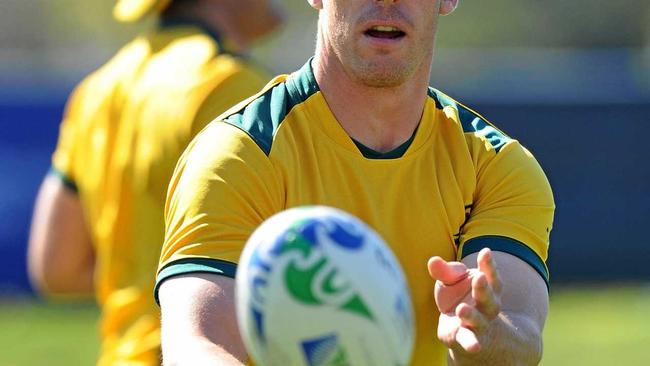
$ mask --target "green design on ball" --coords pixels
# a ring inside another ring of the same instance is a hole
[[[331,359],[327,361],[326,366],[350,366],[347,355],[346,351],[340,345],[339,347],[334,355]]]
[[[357,293],[351,292],[349,282],[336,285],[334,280],[341,277],[336,266],[328,265],[329,261],[322,253],[319,248],[315,247],[299,233],[295,226],[287,235],[283,245],[279,251],[279,257],[292,253],[299,253],[305,262],[298,265],[296,260],[291,261],[286,268],[284,275],[285,284],[289,292],[296,300],[309,305],[334,305],[327,301],[327,296],[343,296],[345,292],[350,292],[347,298],[343,299],[342,304],[338,305],[339,309],[353,313],[375,321],[368,307]],[[324,276],[324,280],[318,282],[316,278]],[[327,295],[319,297],[318,292]]]

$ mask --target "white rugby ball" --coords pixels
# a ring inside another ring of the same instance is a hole
[[[391,251],[379,235],[359,219],[341,210],[322,206],[306,206],[287,210],[270,217],[250,237],[240,259],[236,277],[236,303],[239,328],[248,352],[258,366],[336,365],[371,366],[395,366],[408,364],[412,353],[414,338],[413,309],[407,284],[401,267]]]

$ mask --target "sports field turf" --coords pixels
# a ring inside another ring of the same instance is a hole
[[[551,311],[545,331],[545,354],[542,366],[594,366],[603,365],[650,366],[650,285],[640,286],[627,286],[591,287],[560,287],[553,290],[551,300]],[[45,305],[28,301],[0,300],[0,366],[47,365],[92,365],[97,351],[97,340],[95,322],[97,311],[95,307],[86,305]]]

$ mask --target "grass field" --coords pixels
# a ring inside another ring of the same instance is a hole
[[[650,365],[650,286],[627,286],[591,287],[565,287],[553,289],[551,300],[551,311],[545,331],[545,354],[542,366],[608,366],[612,365],[643,366]],[[95,307],[87,305],[48,305],[26,301],[9,301],[0,301],[0,366],[47,365],[92,365],[98,349],[95,322],[98,313]]]

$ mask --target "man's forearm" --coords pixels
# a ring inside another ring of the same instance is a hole
[[[542,356],[542,331],[535,321],[526,316],[502,312],[490,323],[490,327],[481,338],[481,350],[477,353],[468,353],[459,347],[449,350],[449,365],[460,366],[469,365],[494,366],[525,365],[538,365]]]
[[[202,365],[244,366],[245,364],[229,353],[222,347],[215,344],[211,341],[203,337],[194,337],[187,340],[180,345],[173,346],[174,352],[163,352],[163,366]],[[173,347],[163,347],[165,349],[169,349]]]

